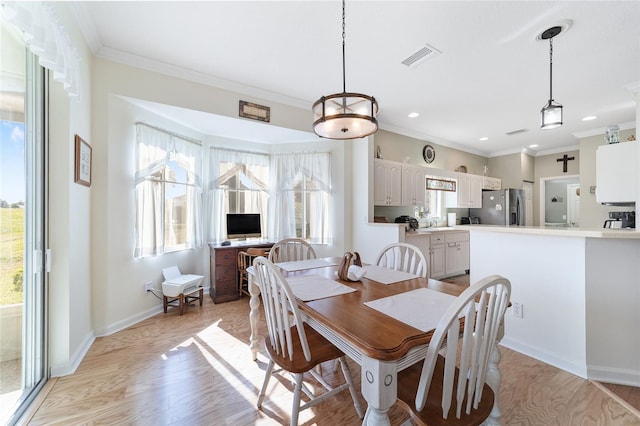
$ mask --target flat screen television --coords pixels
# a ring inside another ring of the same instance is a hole
[[[261,221],[260,214],[254,213],[247,214],[227,214],[226,218],[227,230],[227,238],[232,239],[261,238],[262,234],[261,229]]]

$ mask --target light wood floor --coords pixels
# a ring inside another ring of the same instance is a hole
[[[252,361],[247,344],[250,333],[248,321],[248,298],[215,306],[207,296],[204,307],[188,307],[182,317],[174,310],[156,316],[111,336],[97,339],[74,375],[53,379],[48,394],[26,424],[36,425],[115,424],[157,425],[168,424],[193,425],[260,425],[287,424],[292,400],[288,380],[271,380],[263,410],[259,412],[255,407],[258,392],[263,380],[266,358],[262,353],[257,362]],[[592,383],[502,347],[501,369],[504,374],[500,396],[504,425],[640,425],[640,418]],[[360,424],[347,391],[300,414],[300,425],[355,425]],[[392,424],[400,424],[407,417],[397,406],[390,410]],[[360,379],[358,366],[350,363],[356,384]],[[324,368],[324,374],[332,381],[331,368]]]

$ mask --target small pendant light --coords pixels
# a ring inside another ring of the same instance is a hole
[[[552,93],[552,68],[553,46],[552,42],[553,38],[562,32],[562,26],[555,26],[546,30],[540,35],[540,39],[549,40],[550,52],[550,93],[549,100],[545,106],[541,109],[541,129],[552,129],[561,126],[563,123],[563,107],[561,104],[554,101]]]
[[[323,96],[314,103],[312,107],[314,118],[313,126],[315,134],[324,138],[342,140],[355,139],[369,136],[377,131],[378,125],[376,117],[378,112],[378,104],[374,97],[362,94],[346,92],[345,53],[345,0],[342,0],[342,54],[343,92],[339,93]]]

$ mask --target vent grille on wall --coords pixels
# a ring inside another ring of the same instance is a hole
[[[401,62],[406,66],[413,68],[419,65],[425,60],[438,54],[441,52],[431,46],[427,45],[426,46],[417,51]]]

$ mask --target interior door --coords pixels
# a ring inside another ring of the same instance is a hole
[[[580,184],[568,184],[567,187],[567,223],[571,226],[579,226],[580,220]]]

